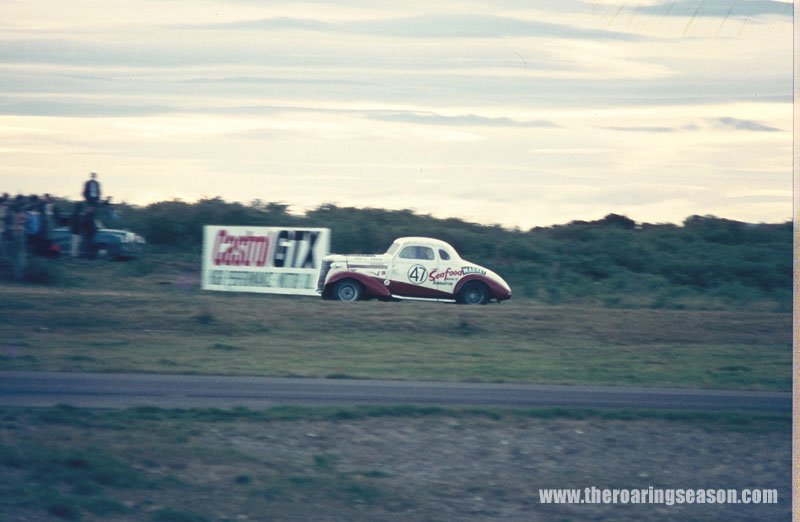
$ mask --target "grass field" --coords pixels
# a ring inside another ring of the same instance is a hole
[[[163,256],[129,263],[64,261],[50,270],[58,270],[57,285],[2,285],[3,369],[70,371],[195,373],[203,374],[505,382],[574,383],[789,391],[791,387],[791,314],[756,311],[713,311],[554,307],[523,299],[473,308],[435,303],[373,301],[347,304],[314,298],[204,292],[198,288],[196,267],[190,262],[165,262]]]
[[[790,511],[790,416],[704,412],[599,411],[559,408],[528,410],[418,408],[405,406],[329,408],[278,407],[266,410],[167,410],[151,408],[93,412],[65,406],[45,409],[1,409],[2,477],[0,484],[0,517],[9,522],[80,520],[95,521],[196,522],[258,520],[512,520],[529,519],[633,521],[667,516],[679,519],[784,520]],[[110,372],[138,372],[602,384],[790,391],[791,387],[791,314],[760,311],[717,311],[554,307],[526,299],[478,307],[425,303],[337,303],[314,298],[204,292],[198,288],[196,265],[188,259],[167,261],[163,255],[129,263],[71,261],[41,266],[42,285],[6,283],[0,289],[2,369]],[[601,487],[758,487],[779,489],[782,503],[768,506],[672,506],[667,513],[659,506],[540,506],[537,487],[581,487],[595,484]]]
[[[724,413],[605,411],[549,409],[522,410],[391,407],[310,408],[280,407],[262,411],[236,410],[167,410],[140,408],[122,411],[94,411],[60,407],[48,409],[4,409],[2,415],[3,448],[0,511],[4,520],[95,520],[204,522],[230,520],[488,520],[510,508],[548,519],[640,520],[654,514],[652,505],[608,513],[600,506],[588,510],[535,506],[536,488],[573,485],[575,475],[609,487],[634,487],[642,483],[641,468],[648,469],[648,483],[657,485],[726,483],[726,487],[776,487],[788,499],[789,416]],[[788,511],[786,500],[781,506],[755,506],[750,514],[780,519]],[[672,512],[684,519],[704,515],[690,506],[681,511],[675,506]],[[752,459],[764,471],[742,474],[743,459]],[[705,514],[724,517],[743,512],[712,507]],[[584,456],[596,443],[604,448],[603,455]],[[653,447],[640,447],[642,436],[653,437]],[[713,454],[729,447],[732,459]],[[617,462],[622,455],[630,465],[621,470]],[[688,443],[696,450],[690,454],[679,454]]]

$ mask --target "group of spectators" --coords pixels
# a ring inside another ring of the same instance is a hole
[[[98,227],[97,218],[99,209],[109,204],[110,198],[102,202],[100,186],[96,173],[91,173],[90,178],[84,183],[83,201],[76,203],[70,215],[62,215],[50,194],[11,197],[6,193],[0,197],[0,218],[2,222],[2,241],[0,241],[0,252],[3,264],[11,265],[14,279],[21,279],[24,273],[28,256],[32,254],[44,256],[57,256],[62,253],[53,240],[53,230],[61,226],[68,226],[72,235],[70,253],[71,257],[95,258],[96,252],[94,246],[94,237]]]

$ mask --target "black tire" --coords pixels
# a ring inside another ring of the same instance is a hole
[[[332,297],[337,300],[341,301],[350,302],[361,300],[363,296],[363,287],[358,281],[351,279],[343,279],[336,283],[333,289]]]
[[[478,304],[486,304],[489,300],[490,296],[488,287],[485,284],[478,281],[470,281],[463,286],[459,292],[458,297],[458,303],[463,304],[471,305]]]

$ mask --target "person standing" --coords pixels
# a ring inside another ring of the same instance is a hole
[[[21,196],[17,196],[12,206],[11,213],[11,233],[12,237],[11,246],[11,257],[14,268],[14,278],[21,281],[27,261],[27,241],[26,226],[29,218],[25,208],[24,200]]]
[[[11,201],[8,193],[4,193],[0,201],[0,223],[2,223],[2,236],[0,239],[0,258],[4,263],[9,249],[9,244],[11,241],[11,229],[10,225],[11,219]]]
[[[85,212],[82,217],[81,224],[82,237],[83,239],[82,249],[86,258],[91,259],[95,259],[97,254],[94,243],[94,239],[97,228],[95,220],[96,218],[96,207],[90,204],[89,204]]]
[[[53,231],[58,225],[60,217],[58,209],[50,193],[44,195],[40,210],[42,220],[40,232],[40,244],[42,255],[54,256],[53,243]]]
[[[70,220],[71,244],[71,258],[77,258],[80,254],[80,248],[82,232],[81,229],[81,215],[83,208],[83,202],[78,202],[75,206]]]
[[[25,208],[28,216],[26,223],[27,247],[29,252],[38,254],[40,251],[41,229],[42,225],[41,204],[39,197],[36,195],[30,195],[28,204]]]
[[[101,194],[100,184],[97,180],[97,174],[93,172],[90,175],[90,179],[85,182],[84,186],[83,195],[86,202],[91,206],[96,207],[99,202]]]

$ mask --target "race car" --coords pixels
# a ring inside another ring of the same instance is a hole
[[[492,300],[500,301],[510,299],[512,293],[508,284],[496,273],[483,267],[462,259],[451,245],[441,240],[422,237],[403,237],[394,241],[385,254],[372,255],[329,255],[323,258],[317,290],[323,298],[344,301],[355,301],[372,298],[401,300],[408,299],[453,302],[464,304],[484,304]]]

